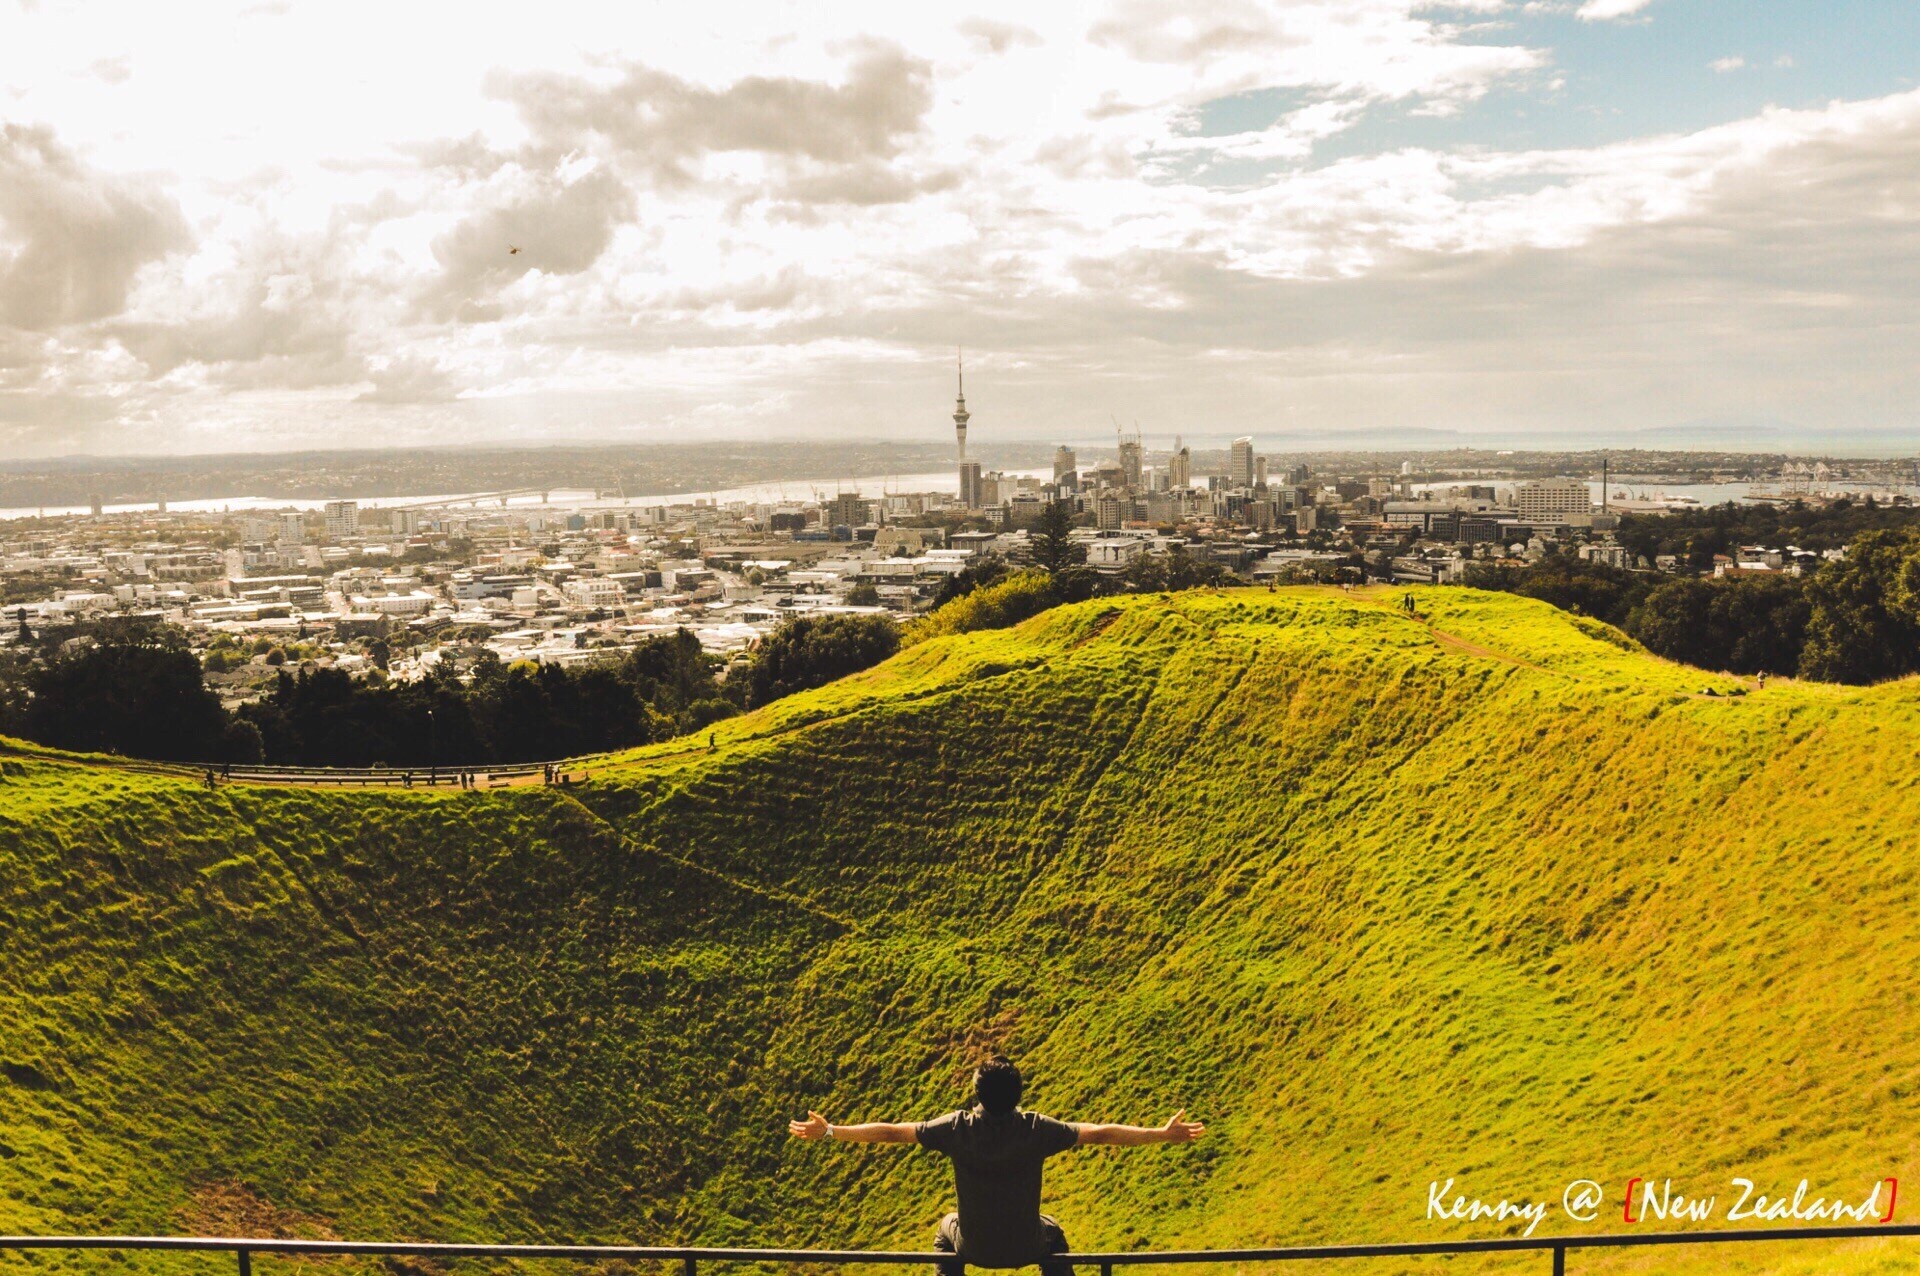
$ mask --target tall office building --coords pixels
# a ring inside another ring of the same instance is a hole
[[[1233,439],[1230,450],[1228,476],[1234,486],[1250,488],[1255,484],[1255,464],[1253,440],[1250,436]]]
[[[841,526],[856,527],[864,525],[870,518],[870,503],[856,493],[839,493],[827,508],[827,513],[831,526]]]
[[[1254,487],[1258,488],[1267,486],[1268,480],[1268,462],[1266,457],[1255,457]]]
[[[978,462],[963,461],[959,466],[959,497],[962,505],[969,510],[981,509],[982,484],[981,467]]]
[[[1065,445],[1061,445],[1056,448],[1053,464],[1053,478],[1057,487],[1066,478],[1077,475],[1077,458],[1072,449]]]
[[[1170,488],[1176,490],[1191,487],[1191,453],[1189,448],[1184,445],[1180,437],[1176,436],[1173,453],[1168,467]]]
[[[329,501],[323,507],[328,540],[337,542],[357,535],[358,521],[357,501]]]
[[[1143,448],[1137,431],[1130,439],[1123,434],[1119,441],[1119,463],[1122,471],[1124,487],[1138,492],[1142,487],[1143,461]]]

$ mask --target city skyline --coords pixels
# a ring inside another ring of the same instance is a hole
[[[557,11],[532,24],[506,10],[246,4],[194,25],[146,8],[16,3],[0,22],[0,459],[347,447],[750,438],[937,440],[956,343],[977,372],[972,445],[1102,438],[1110,413],[1152,436],[1396,446],[1711,446],[1881,455],[1914,449],[1920,342],[1909,314],[1920,257],[1910,214],[1920,195],[1920,13],[1858,0],[1730,16],[1702,0],[1245,2],[1198,7],[1116,0],[1074,7],[837,5],[810,16],[761,4],[706,6],[698,16]]]

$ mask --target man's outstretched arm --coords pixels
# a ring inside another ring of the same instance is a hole
[[[806,1121],[789,1121],[789,1134],[804,1139],[828,1138],[851,1142],[872,1143],[898,1143],[911,1144],[917,1142],[915,1128],[912,1123],[887,1123],[881,1122],[851,1125],[833,1125],[822,1115],[810,1110]]]
[[[1119,1124],[1077,1124],[1080,1145],[1133,1146],[1158,1143],[1186,1143],[1202,1137],[1206,1131],[1203,1123],[1186,1121],[1183,1108],[1173,1116],[1165,1126],[1156,1128],[1134,1126]]]

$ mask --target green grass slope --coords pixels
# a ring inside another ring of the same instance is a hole
[[[684,740],[628,754],[578,791],[374,794],[192,785],[17,748],[0,768],[0,1231],[278,1230],[359,1237],[924,1246],[949,1190],[934,1160],[914,1151],[790,1143],[782,1123],[808,1105],[844,1121],[925,1116],[952,1107],[982,1046],[1004,1045],[1030,1072],[1030,1105],[1074,1119],[1159,1120],[1182,1104],[1210,1123],[1199,1147],[1075,1153],[1050,1170],[1049,1200],[1080,1248],[1492,1236],[1500,1227],[1425,1221],[1428,1181],[1452,1178],[1470,1195],[1553,1200],[1578,1177],[1619,1189],[1636,1174],[1729,1200],[1731,1176],[1861,1197],[1879,1177],[1920,1175],[1915,895],[1920,859],[1920,696],[1911,682],[1861,690],[1780,682],[1738,697],[1739,683],[1656,661],[1604,628],[1512,596],[1423,590],[1420,619],[1397,613],[1397,596],[1299,588],[1105,600],[1051,612],[1013,630],[931,640],[860,676],[718,726],[719,749]],[[1920,1271],[1920,1246],[1865,1244],[1713,1254],[1580,1254],[1579,1271]],[[1541,1263],[1462,1262],[1367,1270],[1531,1270]]]

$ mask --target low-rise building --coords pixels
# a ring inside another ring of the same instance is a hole
[[[1146,541],[1137,537],[1103,537],[1089,542],[1087,564],[1096,570],[1109,571],[1123,570],[1145,554]]]

